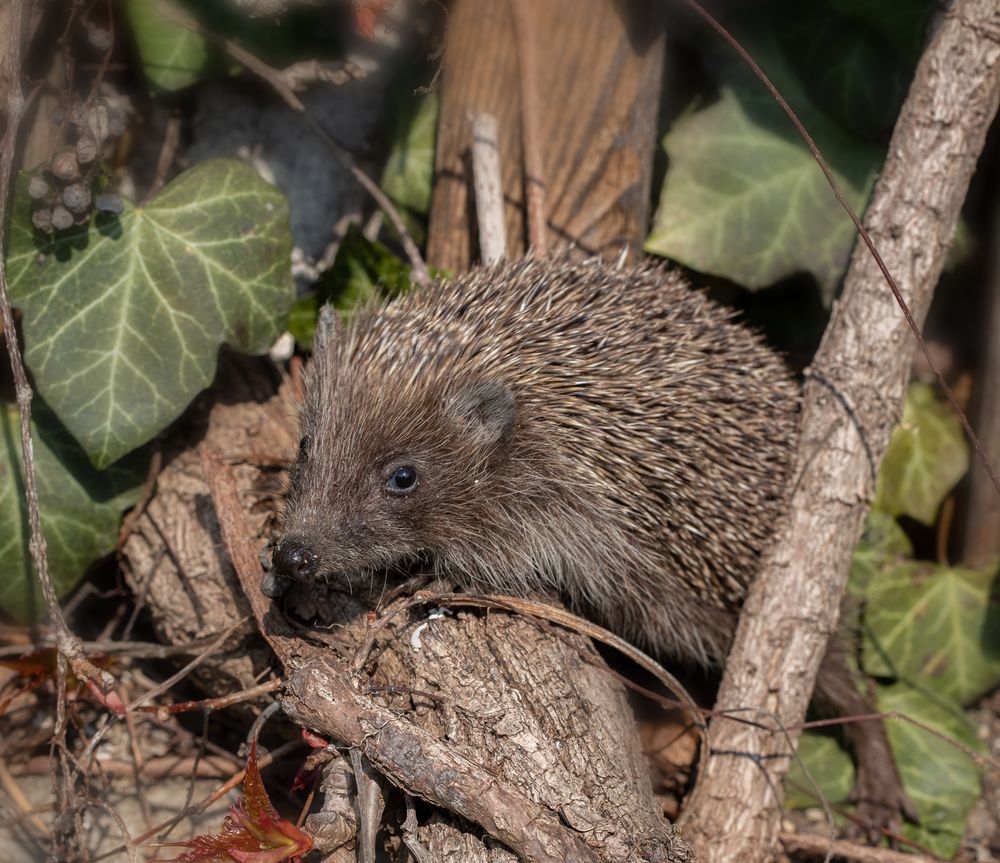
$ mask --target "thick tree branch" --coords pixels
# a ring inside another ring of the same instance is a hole
[[[282,700],[283,710],[297,722],[359,750],[378,768],[408,792],[438,804],[480,825],[485,831],[517,852],[522,859],[539,863],[561,863],[568,860],[595,863],[600,859],[551,813],[458,752],[454,746],[437,739],[396,712],[383,707],[354,689],[339,666],[330,659],[316,659],[291,677]]]
[[[789,515],[748,597],[719,696],[719,708],[756,707],[773,714],[786,727],[798,726],[804,716],[829,634],[834,631],[851,558],[872,495],[878,465],[900,411],[912,361],[909,330],[866,247],[856,247],[845,286],[807,380]],[[917,322],[922,322],[950,245],[966,190],[1000,97],[1000,9],[994,0],[955,0],[945,13],[922,58],[896,127],[887,161],[865,219]],[[783,781],[789,762],[786,736],[731,722],[714,722],[713,748],[724,755],[713,756],[685,818],[686,834],[704,861],[767,860],[776,844]]]

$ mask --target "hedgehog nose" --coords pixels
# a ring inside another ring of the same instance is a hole
[[[281,540],[273,554],[272,561],[274,569],[278,574],[290,579],[303,580],[315,574],[319,559],[306,542],[298,538],[290,537]]]

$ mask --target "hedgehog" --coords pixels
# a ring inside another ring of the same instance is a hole
[[[356,314],[347,328],[324,327],[307,370],[300,450],[286,498],[282,534],[273,551],[273,574],[285,580],[341,579],[348,584],[419,570],[470,590],[516,595],[551,595],[656,655],[719,670],[727,657],[744,597],[784,511],[797,422],[799,386],[781,358],[763,339],[669,268],[647,264],[619,269],[596,261],[527,260],[476,269]],[[909,810],[880,723],[849,725],[859,766],[857,794],[863,801],[898,812]],[[824,662],[817,688],[819,700],[842,714],[871,712],[835,647]]]

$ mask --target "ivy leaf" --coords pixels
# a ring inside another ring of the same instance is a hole
[[[787,777],[786,798],[785,804],[787,808],[796,809],[812,808],[818,805],[814,783],[829,803],[842,803],[847,801],[854,784],[855,770],[851,758],[832,735],[807,729],[800,738],[797,759],[792,763]]]
[[[311,350],[319,309],[328,302],[346,316],[352,310],[380,297],[391,296],[404,292],[410,288],[410,267],[382,244],[368,240],[356,225],[350,224],[332,265],[323,275],[315,290],[297,300],[293,306],[289,321],[288,328],[299,344]]]
[[[905,790],[917,809],[921,823],[917,825],[906,824],[902,828],[904,835],[929,848],[943,859],[950,859],[958,849],[963,835],[966,817],[981,793],[979,769],[968,755],[925,730],[903,720],[897,719],[887,722],[887,733]],[[897,712],[921,722],[977,752],[982,748],[969,722],[961,713],[929,698],[904,682],[890,686],[878,688],[879,710],[886,712]]]
[[[958,703],[967,703],[1000,683],[1000,568],[996,564],[978,569],[945,568],[909,563],[883,571],[867,591],[862,659],[867,672],[885,676],[886,672],[915,682]]]
[[[58,596],[64,595],[80,581],[92,563],[115,549],[121,513],[138,499],[145,476],[145,455],[136,453],[105,471],[95,470],[79,446],[44,405],[36,400],[33,406],[33,444],[42,527],[47,546],[49,571]],[[29,533],[21,457],[19,422],[16,407],[8,404],[0,407],[3,444],[0,450],[0,557],[4,562],[4,573],[0,583],[0,609],[19,621],[31,622],[46,613],[28,549]]]
[[[815,161],[760,83],[720,60],[722,82],[718,100],[704,109],[682,116],[662,140],[669,159],[654,225],[644,247],[651,253],[666,256],[698,271],[727,278],[755,291],[799,272],[812,272],[829,300],[845,268],[856,237],[853,226],[838,204]],[[860,212],[868,198],[882,156],[881,149],[854,140],[811,105],[770,34],[760,29],[751,46],[754,54],[793,106],[818,143],[851,204]]]
[[[915,61],[919,55],[929,19],[936,6],[933,0],[826,0],[827,5],[833,9],[862,21],[882,33],[889,41],[900,58],[906,61]]]
[[[427,212],[430,206],[434,165],[438,103],[437,91],[433,91],[422,99],[416,107],[400,112],[400,120],[389,157],[382,176],[382,188],[394,202],[415,213],[422,214]]]
[[[891,515],[877,510],[871,510],[868,515],[861,538],[852,559],[849,581],[849,590],[856,595],[863,595],[868,587],[887,567],[913,556],[912,544],[905,532]]]
[[[205,40],[195,31],[175,23],[178,17],[188,15],[168,0],[125,0],[125,12],[133,33],[145,75],[153,86],[164,91],[180,90],[200,80],[204,74],[209,60],[209,51]]]
[[[13,302],[22,310],[26,359],[41,395],[101,469],[163,430],[213,378],[219,345],[226,344],[239,351],[261,354],[281,332],[294,293],[289,261],[292,247],[286,199],[248,166],[234,159],[202,162],[175,179],[146,207],[127,206],[120,218],[109,221],[98,216],[91,223],[51,237],[37,234],[31,226],[24,178],[16,197],[8,264]]]
[[[776,11],[787,24],[775,29],[776,36],[809,97],[836,122],[863,139],[876,139],[892,129],[905,95],[912,70],[898,58],[887,38],[859,19],[833,13],[818,5],[778,4]]]
[[[907,515],[927,525],[933,525],[939,505],[969,468],[969,451],[959,420],[945,403],[938,400],[930,385],[914,383],[909,386],[901,422],[893,432],[877,478],[875,508],[894,515]]]

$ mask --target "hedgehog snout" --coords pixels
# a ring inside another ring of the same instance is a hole
[[[303,538],[295,536],[286,536],[281,539],[274,551],[272,557],[272,564],[276,574],[295,581],[303,581],[316,574],[319,560],[318,556],[307,541]]]

